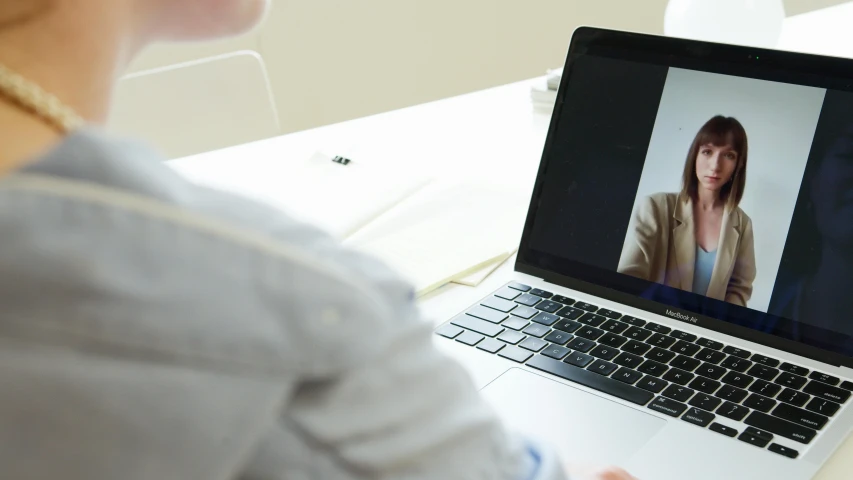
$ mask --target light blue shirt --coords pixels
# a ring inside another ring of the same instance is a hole
[[[697,244],[696,249],[693,283],[693,292],[706,296],[711,279],[717,254],[717,250],[707,252]]]
[[[20,171],[0,177],[0,384],[14,387],[0,389],[0,478],[84,480],[217,479],[430,480],[434,479],[561,480],[565,477],[553,452],[506,431],[493,409],[481,398],[464,369],[433,347],[432,323],[421,319],[409,285],[376,260],[342,248],[330,237],[265,206],[192,184],[161,163],[163,158],[138,145],[120,141],[94,131],[82,131],[70,136],[49,154]]]

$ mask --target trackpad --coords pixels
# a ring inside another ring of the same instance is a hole
[[[651,415],[555,381],[514,367],[485,387],[482,392],[510,429],[523,433],[550,445],[559,452],[564,463],[625,464],[651,438],[666,425],[666,421]]]

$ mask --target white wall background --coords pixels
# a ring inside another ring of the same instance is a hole
[[[747,131],[749,145],[746,188],[740,206],[753,221],[757,274],[752,297],[747,305],[751,308],[765,312],[769,303],[796,199],[826,90],[821,89],[673,68],[668,74],[639,187],[638,199],[657,192],[678,192],[681,188],[681,177],[687,153],[694,137],[704,123],[716,114],[736,117]]]

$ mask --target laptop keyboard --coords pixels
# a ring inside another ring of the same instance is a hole
[[[849,399],[853,390],[853,383],[836,377],[692,334],[521,284],[513,281],[436,330],[439,335],[636,404],[790,458],[797,458],[799,451],[773,442],[777,436],[805,445],[809,444]],[[719,416],[747,426],[743,431],[716,422]]]

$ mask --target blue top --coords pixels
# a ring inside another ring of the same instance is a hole
[[[697,244],[696,249],[693,283],[693,292],[702,295],[706,295],[710,282],[716,258],[717,250],[707,252]]]

